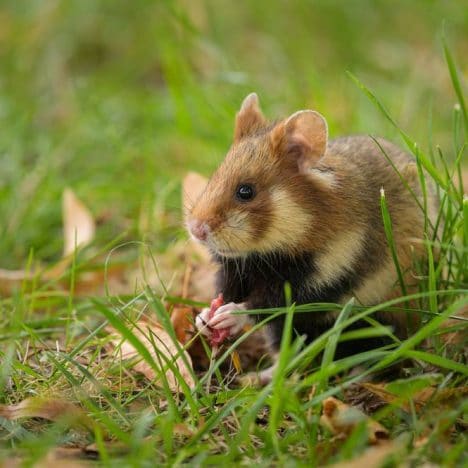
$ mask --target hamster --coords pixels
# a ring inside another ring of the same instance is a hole
[[[253,93],[245,98],[236,117],[233,143],[224,160],[209,180],[206,187],[188,212],[186,222],[190,235],[209,249],[219,266],[216,289],[223,294],[225,303],[210,320],[207,310],[202,311],[195,322],[202,333],[209,336],[212,329],[227,328],[234,337],[252,320],[262,320],[266,316],[234,315],[232,311],[285,307],[284,282],[291,284],[292,299],[296,304],[317,303],[345,303],[353,296],[358,304],[369,305],[377,304],[401,294],[397,273],[387,241],[381,214],[380,197],[383,188],[391,217],[396,251],[408,291],[416,286],[414,260],[424,260],[424,214],[408,188],[422,201],[416,166],[411,156],[384,139],[377,139],[379,145],[369,136],[349,136],[329,140],[326,119],[314,110],[301,110],[282,120],[270,122],[262,115],[257,95]],[[306,342],[312,341],[333,325],[337,312],[297,313],[292,320],[295,333],[306,336]],[[341,357],[382,345],[381,339],[374,338],[353,342],[343,342],[338,347],[336,356]],[[403,339],[407,331],[406,313],[386,312],[376,316],[381,323],[391,325],[396,335]],[[283,330],[284,316],[270,322],[267,327],[273,353],[278,351]],[[435,196],[429,194],[427,202],[430,217],[435,218],[437,212]],[[271,377],[271,368],[260,376],[261,383],[266,383]],[[406,181],[407,187],[385,156],[382,148]],[[356,327],[369,325],[359,322]]]

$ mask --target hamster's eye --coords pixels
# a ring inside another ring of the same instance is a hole
[[[242,184],[237,187],[235,197],[236,195],[236,199],[243,202],[252,200],[253,199],[255,195],[255,191],[253,185],[249,184]]]

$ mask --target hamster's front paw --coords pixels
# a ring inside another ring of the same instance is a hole
[[[250,323],[250,319],[248,315],[234,315],[233,312],[246,310],[246,305],[243,303],[238,303],[230,302],[230,303],[220,306],[215,312],[213,317],[208,322],[208,327],[219,330],[228,328],[230,336],[234,336],[240,333],[246,324]]]
[[[269,384],[272,380],[273,374],[277,366],[273,365],[274,366],[269,367],[258,372],[251,372],[238,376],[236,380],[240,387],[263,387]]]
[[[210,308],[209,307],[202,309],[202,311],[196,316],[195,323],[196,327],[201,333],[202,334],[208,338],[211,338],[212,332],[212,331],[208,323],[210,320]]]

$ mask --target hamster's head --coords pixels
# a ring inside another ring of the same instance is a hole
[[[279,251],[292,253],[303,249],[307,233],[312,227],[317,208],[314,203],[314,190],[318,190],[309,176],[309,170],[317,164],[325,152],[327,143],[327,123],[319,113],[309,110],[297,112],[286,119],[275,123],[267,122],[261,112],[256,93],[246,97],[236,117],[233,143],[223,162],[209,180],[204,190],[188,211],[186,222],[189,233],[195,240],[204,244],[215,254],[225,257],[244,257],[252,253],[266,254]]]

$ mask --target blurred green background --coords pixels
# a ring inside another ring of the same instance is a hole
[[[100,222],[96,244],[101,245],[127,230],[126,239],[148,239],[155,248],[161,248],[177,234],[174,228],[180,223],[179,182],[185,171],[196,170],[209,175],[230,144],[234,115],[243,97],[254,89],[259,94],[265,113],[271,117],[284,116],[300,108],[316,108],[328,118],[331,136],[352,133],[378,134],[399,141],[395,132],[345,73],[349,70],[374,91],[400,125],[426,149],[437,144],[450,149],[452,142],[450,123],[455,99],[443,55],[441,39],[444,19],[448,42],[464,76],[468,73],[468,3],[464,1],[377,1],[365,0],[267,1],[263,0],[240,2],[205,0],[178,1],[4,0],[0,1],[0,268],[23,268],[30,252],[43,261],[57,260],[62,252],[61,193],[66,186],[72,187]],[[161,205],[169,212],[169,220],[161,221]]]

